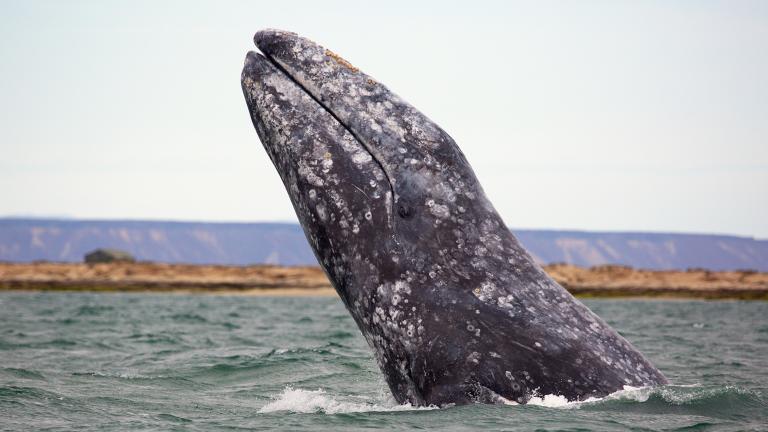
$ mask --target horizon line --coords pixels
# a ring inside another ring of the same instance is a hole
[[[158,222],[177,224],[218,224],[223,225],[227,224],[240,225],[256,224],[289,225],[301,226],[298,221],[273,220],[230,220],[203,220],[147,218],[143,219],[137,218],[96,218],[84,217],[58,216],[0,215],[0,222],[7,221],[38,221],[61,222],[93,222],[100,223],[112,222],[135,223],[147,223]],[[761,241],[768,241],[768,238],[761,238],[754,235],[746,235],[726,233],[689,232],[681,231],[653,231],[624,229],[620,230],[594,230],[578,228],[536,228],[514,227],[506,226],[513,233],[520,231],[559,232],[581,233],[624,234],[677,235],[731,237]]]

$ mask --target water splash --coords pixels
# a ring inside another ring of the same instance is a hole
[[[633,399],[639,402],[644,402],[649,397],[645,390],[651,390],[651,387],[639,387],[625,386],[622,390],[610,394],[602,398],[591,397],[580,401],[569,401],[565,396],[552,394],[542,395],[538,395],[531,397],[525,405],[532,406],[539,406],[549,408],[577,408],[585,404],[592,404],[607,400],[627,398]],[[515,406],[520,404],[514,401],[500,397],[503,404]]]
[[[284,411],[298,413],[318,413],[333,414],[367,412],[386,412],[436,409],[436,407],[414,407],[408,404],[398,405],[392,400],[369,402],[360,402],[350,401],[338,396],[329,395],[322,389],[313,390],[295,389],[288,385],[279,396],[261,408],[258,412],[263,413],[283,412]]]
[[[768,404],[759,392],[733,386],[668,385],[656,387],[637,387],[625,386],[623,389],[601,398],[591,398],[581,401],[568,401],[565,397],[556,395],[544,395],[531,398],[526,405],[557,409],[582,409],[594,411],[614,411],[663,414],[669,413],[674,414],[696,415],[713,418],[734,419],[749,417],[768,410]],[[518,405],[509,401],[508,405]]]

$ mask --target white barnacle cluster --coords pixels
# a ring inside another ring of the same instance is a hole
[[[369,124],[372,131],[376,133],[381,133],[383,130],[379,124],[377,123],[375,119],[371,118],[370,120],[369,118]]]
[[[377,295],[380,301],[396,306],[400,303],[406,304],[409,302],[408,297],[411,293],[411,287],[408,281],[399,279],[393,283],[384,283],[379,285],[377,289]]]
[[[499,258],[505,251],[505,247],[503,239],[498,233],[500,229],[498,221],[488,218],[481,222],[480,227],[480,232],[479,241],[483,246],[486,253],[490,253]]]
[[[444,181],[439,181],[432,186],[431,190],[433,197],[443,202],[452,203],[456,201],[457,192],[452,186],[448,184]]]
[[[407,294],[411,294],[411,288],[407,281],[401,280],[397,280],[394,285],[394,289],[396,293],[402,292],[403,293]]]
[[[387,340],[398,340],[407,348],[416,346],[425,332],[421,317],[417,313],[417,307],[410,302],[411,286],[407,280],[398,280],[393,283],[383,283],[376,288],[375,305],[372,322],[379,329],[382,336]]]
[[[297,173],[302,177],[310,184],[317,187],[322,187],[325,183],[321,176],[314,172],[313,168],[308,164],[306,160],[301,160],[298,162],[298,166]]]
[[[480,360],[481,360],[482,356],[479,352],[473,351],[466,357],[466,361],[467,363],[471,363],[476,365],[479,364]]]
[[[436,125],[420,112],[411,106],[405,103],[399,106],[400,117],[404,127],[408,130],[411,140],[426,154],[430,153],[438,149],[442,143],[443,133],[438,129]]]
[[[514,302],[515,298],[512,294],[508,294],[506,295],[502,295],[497,297],[496,302],[497,300],[497,306],[498,306],[502,308],[510,309],[514,308]]]
[[[326,152],[321,163],[323,173],[328,173],[331,169],[333,165],[333,160],[330,152]]]
[[[321,221],[326,222],[327,220],[327,214],[326,207],[324,202],[318,202],[315,207],[315,210],[318,217]]]
[[[382,122],[387,131],[399,141],[402,143],[406,142],[407,131],[394,117],[384,116]],[[382,104],[378,103],[391,110],[393,107],[390,101],[386,101]],[[402,154],[403,152],[401,151],[402,147],[398,147],[398,152]]]
[[[430,209],[430,213],[434,216],[439,219],[445,219],[450,217],[450,211],[447,205],[443,204],[438,204],[432,199],[428,199],[425,203],[428,208]]]
[[[473,289],[473,294],[481,301],[485,302],[489,302],[497,297],[499,291],[495,283],[488,281],[483,281],[480,286]]]
[[[481,333],[481,330],[474,322],[470,321],[466,321],[466,330],[473,334],[474,334],[475,337],[479,337]]]
[[[366,151],[362,149],[359,149],[352,155],[351,160],[356,164],[361,165],[372,161],[372,156]]]
[[[474,296],[484,303],[500,308],[506,311],[509,316],[513,318],[518,314],[523,306],[520,300],[516,296],[497,286],[494,282],[488,281],[483,281],[478,288],[477,286],[473,291]]]

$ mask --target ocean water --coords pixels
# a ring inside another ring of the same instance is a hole
[[[768,430],[768,303],[640,300],[588,300],[584,302],[642,350],[675,384],[657,389],[627,389],[600,400],[572,404],[554,396],[544,396],[525,406],[472,405],[440,409],[399,406],[392,400],[368,348],[340,301],[335,298],[282,298],[188,295],[0,292],[0,430],[358,430],[363,429],[528,430]]]

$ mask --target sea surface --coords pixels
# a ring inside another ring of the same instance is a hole
[[[367,346],[341,302],[335,298],[285,298],[190,295],[4,292],[0,294],[0,430],[358,430],[362,429],[413,430],[768,430],[768,302],[627,300],[586,300],[586,304],[643,351],[675,384],[655,389],[629,389],[596,401],[572,404],[554,396],[544,396],[527,405],[509,406],[473,405],[440,409],[399,406],[392,399]]]

